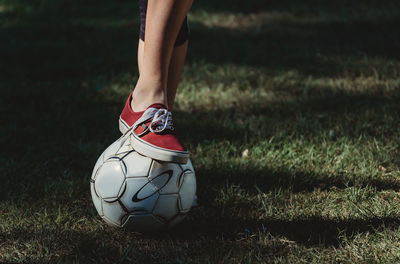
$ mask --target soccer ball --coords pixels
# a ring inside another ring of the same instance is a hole
[[[110,225],[127,228],[136,231],[152,231],[171,227],[182,221],[191,208],[196,190],[196,181],[194,169],[190,160],[185,164],[158,161],[142,155],[138,153],[131,147],[129,135],[125,135],[109,146],[101,155],[95,165],[90,182],[91,195],[95,207],[100,216]]]

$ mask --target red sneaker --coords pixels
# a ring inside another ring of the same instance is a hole
[[[162,104],[151,104],[145,111],[137,112],[133,111],[130,105],[132,98],[132,93],[128,99],[119,119],[119,125],[120,131],[124,134],[130,131],[132,132],[131,141],[132,147],[139,153],[157,160],[181,163],[187,163],[190,154],[177,137],[172,121],[172,114],[168,111],[166,106]]]

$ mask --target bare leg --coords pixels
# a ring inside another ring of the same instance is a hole
[[[174,47],[172,55],[168,73],[167,88],[167,99],[169,110],[172,110],[174,103],[177,89],[178,85],[183,69],[187,51],[188,45],[188,40],[180,46]],[[142,63],[143,65],[143,60],[144,42],[139,39],[138,52],[138,63],[139,73],[141,73]]]
[[[193,0],[149,0],[147,8],[146,25],[146,40],[143,46],[143,55],[138,55],[138,61],[140,69],[140,76],[133,93],[132,108],[135,112],[145,110],[151,103],[162,103],[168,105],[167,88],[169,69],[175,41],[181,25],[188,10],[189,10]],[[140,62],[140,57],[143,60]]]
[[[170,65],[170,69],[168,73],[167,92],[167,97],[169,110],[171,111],[173,107],[175,99],[177,89],[184,66],[188,45],[188,41],[187,41],[182,45],[178,46],[174,49]]]

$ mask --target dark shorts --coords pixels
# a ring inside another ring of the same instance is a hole
[[[140,31],[139,35],[140,39],[144,41],[145,39],[145,28],[146,22],[147,0],[139,0],[140,16]],[[186,16],[183,22],[174,45],[177,46],[181,45],[188,39],[189,35],[189,28],[188,23],[187,16]]]

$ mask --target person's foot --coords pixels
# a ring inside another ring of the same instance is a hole
[[[134,112],[131,107],[132,93],[128,99],[119,119],[119,125],[120,131],[124,134],[129,131],[132,131],[131,143],[133,148],[139,153],[157,160],[181,163],[186,163],[189,157],[189,153],[180,141],[175,131],[172,121],[172,114],[168,111],[166,106],[158,103],[150,105],[145,111],[138,112]]]

